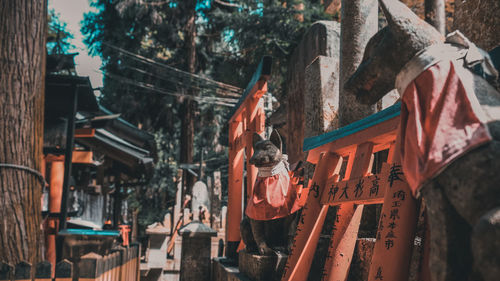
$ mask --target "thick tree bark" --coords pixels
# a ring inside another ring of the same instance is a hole
[[[46,17],[47,1],[43,0],[32,1],[24,0],[0,1],[0,159],[0,163],[22,165],[38,171],[41,171],[43,140],[45,53]],[[19,169],[0,167],[0,259],[13,264],[23,260],[33,263],[41,261],[43,248],[41,236],[41,194],[42,184],[40,180],[34,173]]]
[[[446,27],[445,6],[445,0],[425,0],[425,20],[437,29],[441,34],[445,35],[446,31]]]
[[[180,163],[193,163],[194,145],[194,123],[196,107],[195,101],[187,97],[183,102],[181,110],[181,136]],[[191,73],[196,73],[196,35],[197,37],[196,28],[196,0],[189,0],[184,4],[186,8],[185,10],[188,14],[186,29],[186,48],[187,50],[186,65],[187,70]],[[185,170],[183,175],[184,185],[186,188],[185,194],[191,194],[191,189],[194,183],[194,178],[190,173]],[[190,95],[196,95],[195,91],[189,88],[188,93]]]

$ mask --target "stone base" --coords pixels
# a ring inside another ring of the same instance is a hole
[[[280,280],[287,260],[288,256],[283,254],[279,256],[278,255],[266,256],[262,256],[248,253],[244,249],[239,252],[239,271],[253,281],[265,281]]]
[[[252,281],[243,275],[239,270],[237,266],[232,263],[226,258],[220,257],[212,259],[212,276],[211,280],[214,281]]]

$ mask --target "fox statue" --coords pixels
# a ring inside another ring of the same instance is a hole
[[[281,138],[278,132],[274,130],[271,135],[269,140],[265,140],[258,134],[254,134],[253,139],[253,143],[254,153],[249,161],[250,163],[258,168],[257,178],[253,190],[252,195],[248,200],[247,208],[245,212],[246,216],[243,220],[240,226],[242,239],[246,246],[246,251],[257,253],[261,255],[270,255],[276,252],[287,253],[290,246],[290,237],[296,227],[296,215],[300,207],[296,189],[290,182],[289,169],[286,155],[282,154],[282,143]]]
[[[488,54],[477,47],[457,30],[445,38],[429,24],[419,18],[404,4],[396,0],[379,0],[380,5],[389,25],[372,37],[366,46],[363,61],[344,86],[346,90],[355,94],[359,102],[372,105],[395,87],[401,96],[401,120],[398,138],[398,145],[405,176],[415,197],[422,197],[425,202],[430,233],[430,273],[433,281],[458,280],[481,280],[488,281],[499,280],[500,268],[500,94],[494,86],[499,74],[489,59]]]

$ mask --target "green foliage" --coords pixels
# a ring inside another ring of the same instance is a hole
[[[47,40],[46,44],[47,48],[47,52],[50,54],[64,54],[75,47],[69,41],[75,37],[67,30],[67,24],[60,21],[58,14],[52,9],[48,11],[48,21]]]
[[[233,1],[238,4],[240,8],[228,9],[227,7],[214,5],[208,16],[207,28],[214,33],[220,32],[222,44],[218,48],[218,59],[216,71],[214,71],[214,79],[245,87],[261,58],[265,55],[272,55],[275,62],[269,88],[272,93],[278,96],[282,96],[282,85],[286,76],[288,60],[306,30],[314,21],[332,18],[323,12],[323,8],[319,1],[284,1],[270,0],[264,1],[247,0]],[[297,10],[296,6],[301,3],[305,5],[303,10]],[[300,16],[304,17],[302,21],[296,20]]]
[[[82,30],[92,54],[101,56],[103,63],[104,85],[101,103],[115,112],[120,112],[125,119],[156,135],[158,154],[158,162],[155,167],[155,173],[148,186],[143,189],[129,191],[129,207],[139,211],[139,223],[142,229],[147,225],[161,219],[168,207],[174,204],[175,187],[173,181],[178,168],[181,114],[179,109],[183,99],[169,93],[190,93],[200,94],[200,89],[190,88],[189,81],[180,81],[172,77],[170,72],[156,64],[142,62],[135,57],[117,51],[117,47],[172,67],[187,70],[187,24],[190,6],[196,3],[196,73],[209,78],[244,88],[248,82],[263,55],[272,55],[276,62],[270,88],[273,93],[280,95],[290,55],[306,29],[314,21],[326,18],[318,1],[287,1],[265,0],[218,1],[212,0],[168,1],[146,0],[141,1],[127,0],[93,0],[92,4],[99,12],[85,14]],[[228,108],[209,104],[198,104],[195,125],[195,162],[199,161],[202,153],[206,164],[205,175],[217,170],[221,170],[223,193],[227,193],[227,120]],[[151,87],[165,89],[165,94],[138,87],[138,83],[145,83]],[[300,2],[304,3],[304,10],[298,12],[295,7]],[[303,21],[296,20],[303,15]],[[134,81],[136,85],[127,82]]]

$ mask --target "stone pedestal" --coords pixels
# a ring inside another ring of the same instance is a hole
[[[239,251],[239,271],[253,281],[265,281],[280,280],[287,260],[288,255],[282,255],[262,256],[248,253],[244,250]]]
[[[374,105],[364,105],[357,102],[354,94],[343,89],[345,83],[355,71],[361,62],[363,57],[365,47],[368,41],[378,30],[378,4],[376,0],[342,0],[341,7],[341,19],[340,64],[340,85],[339,108],[339,115],[340,125],[344,126],[364,118],[374,113],[376,109]]]
[[[193,221],[179,230],[182,237],[182,249],[181,260],[180,281],[188,281],[195,280],[199,281],[210,280],[211,262],[211,241],[212,237],[218,235],[215,231],[209,227],[198,221]]]
[[[162,269],[165,267],[167,258],[166,259],[167,253],[168,241],[167,237],[170,233],[169,229],[160,224],[156,224],[147,228],[146,233],[148,236],[148,246],[146,254],[147,264],[149,268],[158,268]]]

